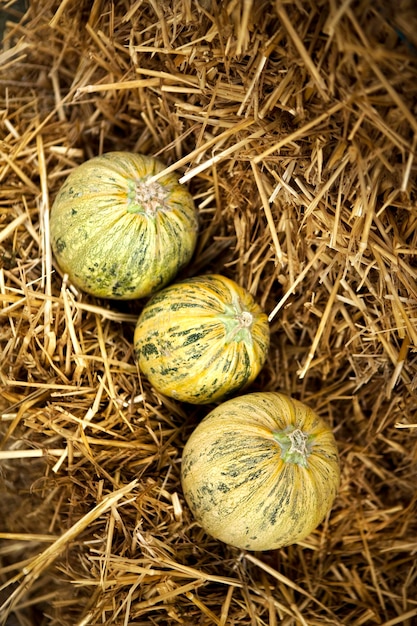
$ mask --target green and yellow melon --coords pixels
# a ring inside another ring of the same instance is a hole
[[[310,408],[303,403],[283,394],[275,392],[256,392],[233,398],[217,406],[198,424],[186,443],[182,458],[181,477],[184,496],[195,518],[206,532],[215,538],[238,548],[250,550],[270,550],[280,548],[303,540],[318,526],[330,511],[339,486],[340,468],[336,443],[330,427]]]
[[[86,161],[73,170],[59,191],[52,206],[50,218],[51,247],[59,267],[76,287],[95,296],[113,299],[130,299],[146,297],[169,283],[181,268],[190,261],[196,245],[198,227],[197,212],[191,195],[174,174],[167,174],[153,181],[151,177],[165,169],[163,163],[152,157],[126,152],[110,152]]]
[[[267,317],[249,292],[227,277],[217,274],[193,277],[170,285],[153,296],[145,306],[137,322],[134,337],[135,351],[140,371],[145,375],[156,390],[172,398],[190,403],[201,404],[217,401],[239,391],[254,381],[266,360],[269,344],[269,326]]]

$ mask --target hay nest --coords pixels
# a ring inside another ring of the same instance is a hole
[[[133,0],[129,2],[34,0],[22,15],[16,2],[1,2],[8,14],[0,57],[0,171],[1,467],[1,616],[2,624],[76,626],[96,624],[145,625],[372,625],[416,624],[417,615],[416,522],[417,244],[417,15],[414,2],[403,0],[394,9],[381,0],[212,1],[208,0]],[[88,157],[116,148],[160,156],[192,190],[202,219],[197,253],[186,273],[222,272],[249,288],[271,317],[272,341],[268,362],[252,389],[283,390],[308,403],[332,424],[341,454],[342,484],[330,517],[303,542],[275,552],[245,553],[209,538],[192,519],[178,483],[181,452],[186,439],[208,408],[185,406],[158,395],[138,374],[132,352],[132,332],[142,303],[108,303],[76,292],[55,267],[49,246],[48,209],[67,173]]]

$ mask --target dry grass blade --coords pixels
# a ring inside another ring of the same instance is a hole
[[[9,585],[19,581],[19,586],[10,594],[6,602],[0,608],[0,615],[6,615],[6,617],[23,596],[32,586],[39,577],[51,564],[79,534],[87,528],[99,517],[118,503],[120,499],[129,494],[133,491],[137,483],[135,481],[104,497],[100,503],[78,521],[35,558],[24,567],[21,573],[8,582]]]

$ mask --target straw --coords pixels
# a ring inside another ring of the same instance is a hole
[[[0,65],[0,622],[57,626],[101,624],[300,626],[414,625],[417,614],[415,488],[417,450],[417,118],[417,10],[413,0],[402,0],[394,5],[368,0],[267,1],[141,0],[126,2],[35,0],[22,15],[11,1],[2,4],[5,26]],[[80,292],[61,271],[52,254],[49,227],[51,206],[67,175],[86,159],[113,149],[156,155],[166,166],[148,182],[152,183],[173,172],[194,196],[201,224],[195,257],[177,278],[218,271],[248,289],[266,312],[271,326],[271,344],[266,364],[248,391],[282,391],[304,401],[331,425],[338,444],[342,472],[340,488],[330,515],[305,540],[274,552],[246,553],[209,537],[192,516],[183,495],[179,472],[184,443],[211,406],[184,405],[158,393],[138,371],[132,342],[136,323],[145,301],[105,301]]]

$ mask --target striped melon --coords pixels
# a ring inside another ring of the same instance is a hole
[[[95,296],[116,299],[130,299],[148,296],[172,280],[180,268],[189,262],[195,248],[197,237],[197,215],[192,197],[173,174],[165,175],[155,182],[149,182],[150,177],[164,169],[164,165],[154,158],[127,152],[110,152],[84,162],[70,174],[58,193],[51,210],[50,223],[51,245],[59,267],[66,273],[75,286]]]
[[[193,431],[183,450],[181,474],[183,491],[187,502],[195,518],[207,533],[230,545],[249,550],[267,550],[276,549],[302,540],[316,528],[331,509],[339,484],[340,469],[336,444],[330,428],[314,411],[304,404],[283,394],[272,392],[260,392],[248,394],[228,400],[211,411]]]
[[[219,275],[208,275],[194,277],[171,285],[158,293],[146,304],[137,322],[134,338],[136,354],[140,370],[146,376],[157,391],[179,400],[197,404],[209,403],[223,398],[236,392],[252,382],[258,374],[265,361],[269,345],[269,327],[267,317],[249,293],[227,277]]]

